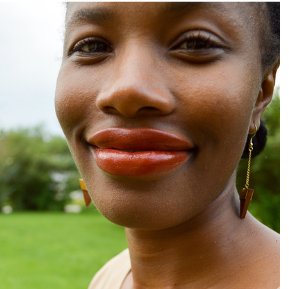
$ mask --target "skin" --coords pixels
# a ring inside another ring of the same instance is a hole
[[[262,69],[258,37],[261,29],[256,21],[256,9],[245,3],[233,3],[195,4],[188,7],[182,4],[172,6],[166,3],[72,3],[68,8],[63,60],[58,79],[56,93],[56,112],[79,170],[87,185],[91,198],[100,212],[113,222],[125,227],[132,264],[132,269],[121,289],[168,288],[223,288],[276,289],[279,285],[279,236],[248,213],[245,219],[241,220],[238,215],[239,200],[235,184],[235,174],[249,130],[259,126],[261,114],[270,101],[273,93],[277,64],[266,71]],[[198,154],[184,165],[164,175],[152,177],[120,177],[107,174],[97,166],[86,141],[89,136],[102,129],[111,127],[136,128],[143,127],[159,129],[188,138],[197,146]],[[83,44],[80,51],[73,50],[81,40],[90,37],[100,37],[110,44],[102,46],[101,53],[92,53],[91,46]],[[200,34],[214,43],[192,49],[182,36],[190,34],[200,43]],[[78,13],[84,9],[98,13]],[[84,18],[93,16],[93,21]]]

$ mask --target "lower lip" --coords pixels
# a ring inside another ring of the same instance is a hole
[[[114,149],[105,149],[95,148],[93,150],[97,165],[104,171],[110,174],[120,176],[138,176],[153,175],[161,173],[165,173],[170,171],[180,166],[186,162],[189,158],[191,154],[187,151],[138,151],[134,152],[118,150]]]

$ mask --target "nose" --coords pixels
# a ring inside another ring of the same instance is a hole
[[[109,70],[110,74],[102,88],[99,92],[96,99],[96,106],[102,111],[108,114],[116,114],[124,117],[131,118],[139,116],[158,115],[167,115],[173,112],[175,108],[175,100],[164,80],[163,72],[157,68],[156,63],[150,52],[144,49],[140,49],[140,45],[134,44],[128,48],[117,56],[115,58],[110,65],[112,65]]]

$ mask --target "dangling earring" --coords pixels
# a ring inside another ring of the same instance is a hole
[[[253,139],[257,131],[257,128],[255,124],[255,129],[253,133],[250,133],[251,137],[250,136],[249,147],[248,163],[247,170],[245,186],[242,190],[240,194],[240,217],[241,219],[245,218],[248,208],[249,205],[252,199],[254,191],[254,189],[249,188],[249,184],[251,167],[251,162],[253,147]]]
[[[88,207],[89,206],[91,202],[91,198],[89,194],[85,183],[83,179],[79,179],[80,187],[83,193],[83,195],[86,207]]]

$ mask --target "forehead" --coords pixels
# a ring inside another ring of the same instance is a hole
[[[139,22],[145,20],[150,21],[157,18],[159,21],[160,18],[179,17],[190,13],[199,14],[201,13],[206,14],[210,13],[220,17],[229,19],[233,22],[238,22],[239,25],[243,24],[244,25],[252,24],[256,25],[257,19],[257,7],[258,3],[234,2],[150,2],[116,2],[96,2],[92,3],[67,3],[66,26],[69,28],[76,24],[87,21],[93,22],[97,24],[102,24],[113,21],[118,22],[131,19],[132,17],[137,18]],[[247,20],[249,16],[250,21]]]

